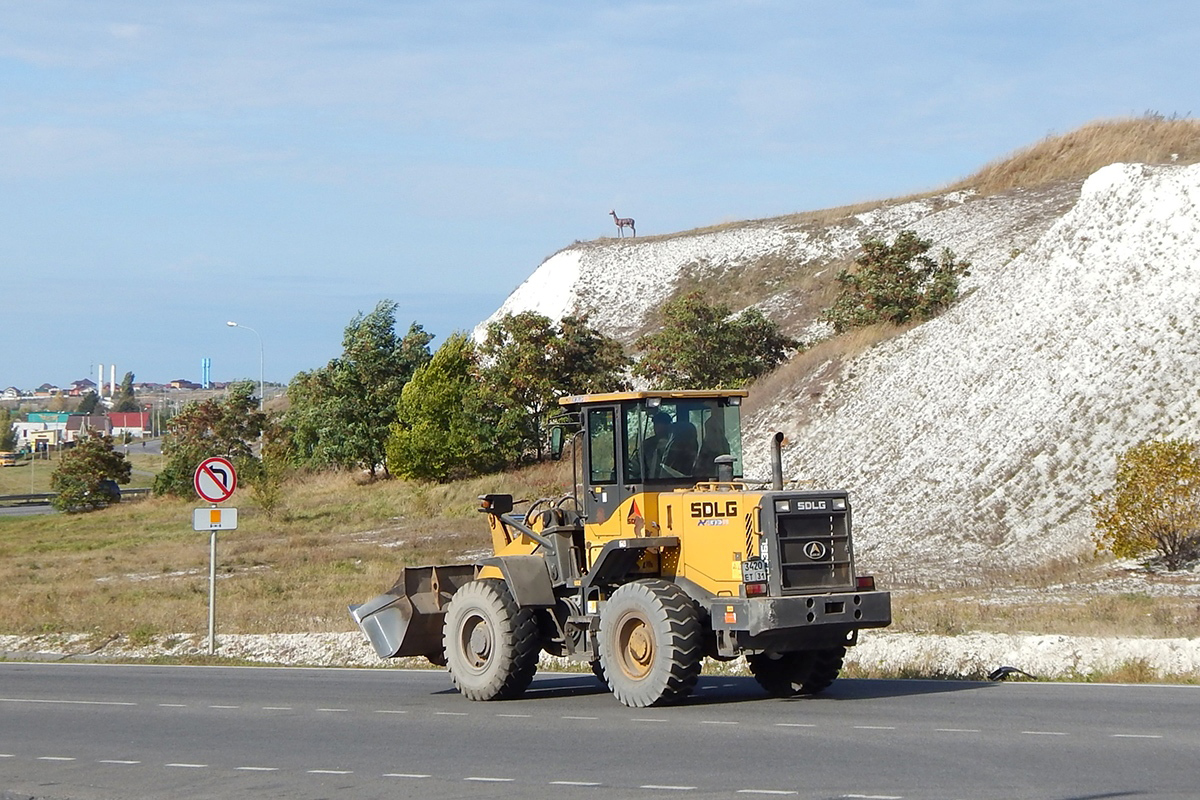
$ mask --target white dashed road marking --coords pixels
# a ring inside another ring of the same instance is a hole
[[[817,726],[815,724],[799,723],[776,723],[776,727],[785,727],[808,728],[813,728]]]
[[[409,713],[405,710],[378,709],[374,711],[374,713],[387,714],[404,714]]]
[[[745,789],[737,790],[737,794],[746,794],[769,795],[779,796],[784,795],[797,795],[798,791],[786,790]]]
[[[123,760],[107,759],[105,760],[98,760],[96,763],[118,765],[136,765],[141,763],[140,761],[132,760]]]
[[[1,698],[0,702],[35,704],[85,705],[106,706],[137,706],[137,702],[111,701],[71,700],[49,699],[2,698]]]
[[[294,710],[293,707],[263,707],[262,710],[267,711],[275,711]]]
[[[212,709],[216,709],[235,710],[240,708],[240,706],[234,705],[210,705],[209,708]]]
[[[1121,738],[1144,739],[1162,739],[1163,735],[1141,734],[1113,734],[1111,738]]]
[[[187,768],[196,769],[207,768],[208,764],[182,763],[169,763],[164,765],[165,767],[180,768]]]
[[[280,770],[279,768],[271,767],[242,766],[234,769],[240,771],[268,772]]]
[[[382,777],[388,777],[412,779],[419,779],[430,778],[431,774],[405,773],[385,773]]]
[[[979,733],[982,731],[978,729],[967,729],[945,728],[939,728],[934,730],[937,732],[966,733]]]
[[[37,760],[48,761],[56,761],[65,762],[74,761],[77,759],[73,757],[51,756],[43,756],[37,758]]]
[[[860,730],[896,730],[895,726],[854,726],[855,729]]]
[[[647,784],[638,787],[642,789],[670,791],[691,791],[696,789],[698,787],[692,786],[670,785],[663,785]]]
[[[352,774],[352,771],[346,770],[315,769],[314,769],[312,770],[307,770],[308,774],[345,775]]]
[[[603,785],[598,782],[570,781],[563,781],[551,781],[550,785],[572,786],[579,787],[597,787]]]
[[[346,708],[317,708],[316,710],[320,712],[346,712],[349,710]]]
[[[1055,736],[1065,736],[1069,734],[1064,732],[1048,731],[1022,731],[1021,733],[1025,735]]]
[[[516,779],[510,778],[487,777],[475,776],[464,778],[465,781],[480,782],[512,782]]]

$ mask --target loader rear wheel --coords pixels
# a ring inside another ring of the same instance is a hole
[[[601,610],[599,629],[599,660],[608,686],[619,701],[629,707],[645,707],[667,703],[688,696],[694,687],[702,667],[703,639],[699,610],[693,600],[672,582],[654,579],[629,583],[616,589]]]
[[[536,617],[533,610],[517,606],[507,585],[502,580],[484,579],[464,584],[453,596],[446,608],[443,632],[443,641],[447,665],[454,684],[465,697],[474,700],[499,700],[518,696],[528,687],[536,670],[540,646]]]
[[[827,649],[777,654],[762,653],[749,656],[747,661],[751,671],[758,683],[770,694],[777,697],[786,697],[820,693],[835,681],[841,669],[846,650],[843,646]]]

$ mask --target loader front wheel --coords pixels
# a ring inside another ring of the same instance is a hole
[[[629,583],[616,589],[601,610],[599,629],[599,651],[601,666],[609,687],[619,701],[629,707],[644,707],[663,704],[686,697],[694,688],[702,666],[703,638],[699,611],[695,603],[676,584],[655,579]]]
[[[454,595],[446,608],[443,637],[446,662],[454,684],[465,697],[474,700],[500,700],[518,696],[529,686],[536,670],[540,646],[536,617],[533,610],[517,606],[506,584],[502,580],[484,579],[464,584]]]

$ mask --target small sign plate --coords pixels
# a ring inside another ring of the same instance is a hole
[[[743,583],[764,583],[768,581],[768,570],[766,562],[760,558],[752,558],[741,562],[742,566]]]
[[[207,508],[195,509],[193,513],[193,528],[197,531],[232,530],[237,528],[237,509],[224,507],[220,508]]]

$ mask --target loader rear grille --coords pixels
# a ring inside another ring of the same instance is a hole
[[[846,514],[807,514],[803,515],[783,515],[777,518],[778,543],[777,558],[782,590],[785,594],[822,589],[853,588],[853,579],[849,537]]]

